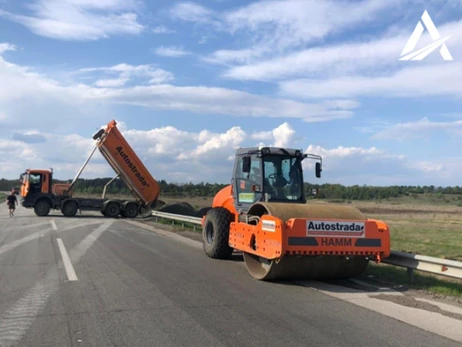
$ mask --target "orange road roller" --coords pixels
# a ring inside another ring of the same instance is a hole
[[[317,201],[308,202],[305,194],[302,162],[307,158],[315,160],[315,176],[320,179],[322,168],[322,156],[304,153],[297,149],[273,147],[254,147],[250,148],[239,148],[236,152],[232,182],[216,194],[211,208],[202,219],[202,234],[204,251],[209,258],[224,259],[230,258],[234,250],[241,251],[248,271],[256,280],[323,280],[348,278],[361,275],[366,269],[370,261],[379,262],[390,255],[390,245],[389,228],[384,222],[366,218],[357,208],[335,204],[321,203]]]

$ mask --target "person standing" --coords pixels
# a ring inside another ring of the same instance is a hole
[[[12,217],[14,216],[14,212],[16,207],[17,204],[18,206],[18,201],[15,192],[14,188],[11,192],[11,193],[7,198],[7,202],[9,210],[9,216]]]

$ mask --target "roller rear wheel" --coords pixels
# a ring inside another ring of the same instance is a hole
[[[204,253],[211,258],[220,259],[227,259],[233,254],[233,249],[229,245],[229,228],[234,216],[226,209],[221,207],[217,207],[209,210],[205,216],[204,225],[202,233]]]

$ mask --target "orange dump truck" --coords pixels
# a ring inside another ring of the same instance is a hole
[[[20,193],[22,207],[33,208],[37,216],[47,216],[51,210],[61,210],[62,214],[69,217],[74,216],[79,210],[100,211],[104,216],[114,218],[118,216],[129,218],[134,218],[143,213],[150,210],[151,205],[158,199],[160,189],[158,183],[152,176],[121,133],[113,120],[107,124],[106,129],[101,129],[92,138],[97,141],[91,153],[71,183],[61,183],[53,184],[53,169],[45,170],[28,169],[20,176],[21,186]],[[73,196],[72,189],[97,148],[117,174],[104,188],[102,198],[86,198]],[[117,178],[121,179],[134,196],[134,200],[105,199],[105,192],[108,185]]]

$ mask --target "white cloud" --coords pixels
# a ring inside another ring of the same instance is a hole
[[[135,66],[127,64],[119,64],[114,66],[108,67],[86,68],[81,69],[78,71],[82,73],[91,72],[102,72],[111,74],[118,74],[118,77],[114,79],[99,79],[94,84],[98,87],[117,87],[125,85],[127,82],[136,77],[141,77],[148,78],[148,82],[151,84],[159,84],[172,81],[174,78],[172,73],[159,68],[156,68],[151,65],[139,65]]]
[[[213,18],[215,16],[215,12],[203,6],[197,4],[193,2],[182,2],[174,5],[170,10],[170,14],[173,18],[185,21],[194,22],[204,24],[213,24],[215,23],[219,25],[219,21]]]
[[[159,25],[152,29],[152,32],[155,34],[165,34],[174,33],[177,31],[170,29],[163,25]]]
[[[128,78],[118,77],[120,78],[110,79],[100,79],[95,82],[94,85],[98,87],[120,87],[126,84],[129,80]]]
[[[0,54],[7,51],[16,51],[17,47],[14,45],[7,43],[0,43]]]
[[[359,3],[324,1],[266,1],[258,2],[226,12],[217,12],[201,7],[200,16],[191,16],[188,20],[185,11],[191,4],[183,7],[183,15],[176,17],[206,25],[212,20],[219,20],[221,24],[220,31],[231,33],[235,49],[222,48],[202,58],[206,62],[224,65],[225,70],[222,76],[230,79],[273,82],[279,83],[281,96],[312,99],[321,98],[355,98],[364,96],[395,97],[456,96],[461,94],[460,79],[462,48],[462,36],[456,34],[462,31],[462,21],[452,15],[453,7],[445,2],[426,4],[441,36],[453,35],[446,43],[455,61],[445,62],[436,50],[422,62],[407,62],[399,61],[400,54],[422,13],[421,4],[406,0],[378,1],[364,0]],[[421,48],[432,41],[426,29],[416,48]],[[366,34],[365,28],[370,29]]]
[[[375,96],[388,98],[399,97],[455,96],[460,98],[462,95],[462,86],[460,83],[460,71],[462,71],[462,63],[458,62],[452,62],[447,64],[411,67],[402,70],[388,76],[372,77],[355,76],[347,77],[341,77],[324,80],[310,79],[304,79],[280,82],[281,95],[288,96],[294,96],[308,98],[320,98],[339,97],[348,98],[364,96]]]
[[[368,42],[339,44],[335,45],[315,47],[272,59],[263,61],[259,61],[251,64],[234,67],[228,70],[224,76],[229,78],[247,80],[279,80],[295,76],[315,74],[325,76],[343,74],[361,71],[367,71],[377,66],[377,64],[384,65],[396,65],[399,54],[402,48],[401,45],[408,38],[403,36]]]
[[[419,139],[427,137],[434,131],[443,131],[453,135],[457,135],[458,136],[462,134],[462,120],[448,121],[442,122],[430,121],[426,116],[420,120],[411,122],[404,122],[385,127],[372,135],[371,139],[378,140],[385,140],[402,141],[414,139]]]
[[[27,141],[27,135],[34,135],[42,137],[44,141],[30,143],[19,140],[12,140],[0,139],[0,176],[16,178],[22,172],[27,168],[47,168],[52,167],[58,174],[58,178],[70,179],[75,175],[91,151],[94,142],[91,138],[87,139],[75,134],[65,135],[58,135],[46,133],[41,133],[37,131],[29,131],[16,138],[21,138]],[[101,155],[97,153],[94,160],[88,168],[86,175],[100,176],[108,173],[108,164],[104,162]],[[64,178],[59,174],[64,172]]]
[[[325,148],[315,145],[294,146],[298,136],[289,123],[283,123],[278,127],[258,133],[248,133],[240,127],[232,127],[222,133],[217,133],[207,130],[192,132],[169,126],[144,131],[133,129],[122,122],[119,127],[127,140],[155,178],[175,182],[202,181],[226,183],[230,181],[235,150],[239,147],[255,146],[260,139],[267,141],[267,145],[297,148],[306,148],[307,153],[321,155],[323,159],[323,178],[319,180],[314,179],[313,162],[307,159],[304,166],[306,171],[305,176],[306,181],[323,183],[364,184],[380,185],[395,184],[440,184],[433,172],[443,172],[448,167],[443,158],[429,158],[425,162],[417,161],[373,147],[369,148],[350,147]],[[8,158],[8,166],[5,161],[0,162],[0,175],[14,178],[27,167],[53,167],[57,178],[68,179],[74,176],[92,149],[93,141],[90,136],[86,138],[75,134],[57,135],[35,132],[28,133],[42,136],[46,141],[30,143],[14,140],[0,140],[0,158]],[[83,178],[110,176],[114,175],[109,165],[97,153],[84,173]],[[455,170],[451,175],[444,177],[449,184],[457,182],[458,176]]]
[[[320,146],[310,145],[305,152],[323,156],[323,164],[322,181],[329,183],[337,183],[350,185],[355,184],[361,185],[365,184],[370,185],[403,185],[407,184],[412,185],[433,182],[437,181],[434,176],[427,175],[428,171],[425,170],[411,159],[399,154],[388,153],[387,151],[373,147],[368,148],[354,147],[346,147],[340,146],[336,148],[324,148]],[[304,166],[307,173],[305,177],[308,182],[315,182],[314,173],[314,162],[310,161],[306,161]]]
[[[232,67],[223,75],[229,78],[245,80],[266,80],[270,81],[303,76],[328,76],[348,75],[354,73],[361,73],[370,76],[385,74],[389,75],[390,69],[396,70],[405,67],[412,67],[413,65],[398,60],[400,54],[412,31],[407,28],[401,28],[392,35],[378,36],[367,39],[358,38],[357,42],[347,40],[343,42],[326,45],[321,45],[302,50],[292,51],[288,54],[268,59],[247,62],[242,56],[246,50],[233,52],[241,59],[231,59],[233,51],[218,51],[213,54],[209,61],[217,61],[245,63],[245,65]],[[462,30],[462,21],[444,24],[438,27],[441,36],[452,35],[447,44],[453,57],[462,56],[462,37],[454,34]],[[430,61],[439,63],[443,60],[436,51],[419,64],[427,65]],[[425,31],[416,48],[420,48],[431,42],[429,34]],[[254,49],[245,54],[249,57],[260,51]]]
[[[258,60],[282,55],[291,50],[302,48],[309,44],[321,43],[328,37],[342,33],[346,30],[369,23],[377,24],[383,21],[383,11],[405,2],[407,0],[376,1],[368,0],[353,3],[329,1],[293,1],[260,1],[235,9],[224,12],[218,12],[190,3],[178,4],[173,7],[172,11],[176,18],[208,26],[212,24],[214,29],[232,34],[240,48],[232,50],[222,49],[215,52],[210,56],[203,58],[207,61],[222,64],[234,63],[239,64],[245,64],[254,63],[258,65]],[[231,77],[242,78],[240,70],[232,70],[226,75]],[[244,70],[242,75],[249,75]],[[393,19],[393,14],[389,19]]]
[[[295,1],[265,1],[257,2],[224,14],[224,18],[231,31],[247,30],[252,33],[252,41],[265,47],[270,47],[277,51],[322,39],[328,35],[341,32],[355,24],[374,21],[379,17],[384,9],[392,7],[399,1],[375,1],[369,0],[352,3],[329,1],[312,1],[299,0]]]
[[[270,131],[257,132],[251,135],[252,139],[262,141],[258,144],[263,146],[267,145],[271,145],[267,142],[272,141],[272,145],[279,147],[286,147],[296,142],[296,132],[293,128],[289,123],[285,122],[276,128]]]
[[[10,63],[0,55],[0,108],[8,117],[4,122],[18,125],[25,120],[32,127],[48,127],[42,120],[48,117],[54,120],[59,116],[63,123],[76,124],[76,119],[93,119],[95,111],[104,120],[103,106],[110,105],[124,104],[159,110],[192,112],[198,114],[256,117],[270,117],[295,118],[310,122],[326,121],[351,117],[354,108],[358,106],[355,102],[343,101],[331,101],[320,103],[306,103],[266,96],[257,95],[237,90],[216,87],[198,86],[176,86],[168,83],[174,78],[171,73],[151,65],[138,65],[120,64],[109,67],[93,67],[81,69],[72,76],[77,77],[90,75],[95,83],[91,85],[82,83],[77,84],[73,83],[66,85],[36,72],[33,68]],[[41,120],[29,116],[40,112],[42,116]],[[140,81],[147,81],[149,85],[141,84]],[[106,108],[106,115],[111,111]],[[134,83],[128,86],[129,81]]]
[[[215,87],[204,87],[200,86],[188,87],[181,87],[168,84],[150,86],[138,86],[124,89],[84,88],[72,91],[78,96],[88,101],[109,101],[116,103],[135,105],[155,109],[186,111],[202,114],[224,115],[252,117],[272,117],[295,118],[310,122],[316,122],[348,118],[353,114],[350,108],[339,109],[328,104],[308,104],[285,99],[277,99],[265,96],[260,96],[241,91]]]
[[[160,47],[159,47],[154,51],[156,55],[168,57],[179,57],[191,54],[191,53],[178,46],[170,46],[166,47],[162,46]]]
[[[32,11],[33,15],[20,15],[0,10],[0,16],[21,24],[25,26],[34,33],[38,35],[50,38],[64,40],[97,40],[120,34],[138,35],[146,28],[138,22],[138,18],[136,12],[138,9],[138,0],[104,0],[100,1],[86,0],[35,0],[27,5],[27,8]]]
[[[202,57],[202,60],[206,62],[226,65],[236,63],[250,63],[255,60],[263,56],[265,52],[264,50],[258,47],[255,47],[238,50],[224,50],[226,49],[216,51],[209,56]],[[228,76],[232,77],[232,72],[230,72]]]

